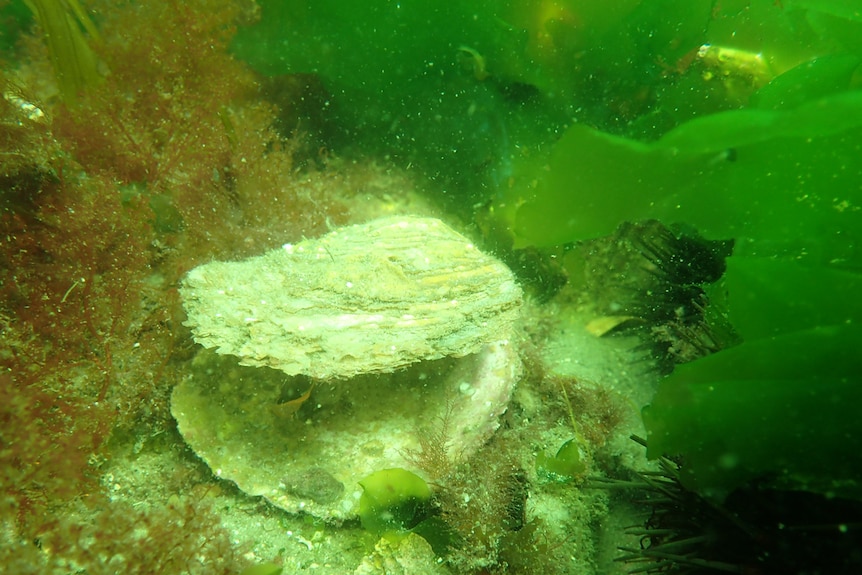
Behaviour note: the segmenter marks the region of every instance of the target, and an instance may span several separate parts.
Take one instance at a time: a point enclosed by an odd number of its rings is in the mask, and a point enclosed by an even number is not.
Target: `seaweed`
[[[99,32],[77,0],[25,0],[25,4],[30,8],[43,32],[43,36],[47,45],[52,65],[63,100],[70,105],[74,105],[80,93],[87,88],[98,84],[102,78],[99,69],[99,62],[95,52],[90,48],[89,41],[100,42]]]
[[[124,450],[139,450],[155,436],[167,437],[174,428],[167,405],[170,389],[184,355],[181,307],[174,287],[180,275],[212,249],[238,249],[235,231],[256,212],[240,208],[257,200],[270,223],[278,216],[264,204],[289,204],[289,151],[268,128],[272,116],[267,105],[257,103],[252,77],[223,51],[238,9],[230,3],[204,1],[166,6],[161,1],[102,6],[100,31],[85,32],[77,3],[31,3],[45,34],[52,35],[51,26],[65,27],[46,52],[42,35],[22,39],[19,67],[2,69],[0,105],[0,162],[3,186],[0,217],[0,367],[0,435],[4,447],[0,451],[0,524],[9,537],[1,552],[3,565],[16,565],[21,573],[85,570],[89,573],[127,571],[238,572],[245,563],[211,511],[185,488],[177,489],[175,505],[160,506],[152,500],[132,511],[105,486],[105,467]],[[63,102],[53,98],[49,85],[51,51],[75,49],[98,37],[89,48],[112,72],[97,82],[76,61],[61,63],[66,69]],[[224,118],[248,128],[230,139]],[[251,238],[268,237],[276,225],[256,229]],[[136,33],[150,42],[128,42]],[[225,220],[234,224],[213,235]]]

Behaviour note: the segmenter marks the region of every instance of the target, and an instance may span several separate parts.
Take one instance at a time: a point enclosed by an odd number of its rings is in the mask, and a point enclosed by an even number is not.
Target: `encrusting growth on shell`
[[[520,309],[523,294],[505,264],[479,251],[471,242],[438,219],[413,216],[396,216],[338,229],[317,239],[305,240],[240,262],[213,262],[192,269],[180,289],[195,341],[220,353],[238,356],[243,365],[273,367],[291,375],[301,374],[320,379],[344,379],[365,373],[390,372],[419,361],[469,355],[509,334]]]
[[[396,215],[341,229],[240,262],[206,264],[192,270],[183,281],[181,293],[195,341],[219,353],[237,357],[246,368],[206,350],[196,356],[189,376],[173,389],[171,408],[181,434],[218,477],[234,481],[246,494],[261,496],[284,510],[338,520],[355,516],[358,482],[377,470],[404,467],[406,453],[419,448],[415,435],[402,432],[447,414],[452,452],[468,458],[495,432],[523,371],[516,326],[523,295],[510,270],[438,219]],[[285,387],[306,393],[283,402]],[[304,377],[284,378],[284,374],[312,377],[311,389]]]

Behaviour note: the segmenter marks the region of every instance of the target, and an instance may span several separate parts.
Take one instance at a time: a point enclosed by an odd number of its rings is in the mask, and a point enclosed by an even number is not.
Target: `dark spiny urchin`
[[[719,280],[725,271],[725,260],[732,252],[733,240],[713,241],[704,239],[692,231],[675,233],[657,221],[652,220],[640,223],[623,223],[613,235],[586,243],[579,247],[584,260],[582,281],[585,294],[599,316],[620,318],[616,331],[635,331],[643,338],[643,346],[657,362],[660,372],[669,373],[675,365],[712,353],[728,345],[733,339],[720,313],[711,313],[706,286]]]
[[[633,481],[599,481],[608,487],[632,489],[639,503],[647,508],[649,515],[643,525],[629,528],[626,533],[640,538],[640,547],[619,548],[624,554],[617,560],[629,564],[631,573],[703,575],[730,573],[749,575],[857,575],[862,572],[862,502],[825,496],[818,493],[764,489],[755,482],[733,492],[721,503],[708,500],[682,486],[678,481],[680,465],[663,457],[658,472],[639,472]],[[632,438],[643,444],[643,439]]]

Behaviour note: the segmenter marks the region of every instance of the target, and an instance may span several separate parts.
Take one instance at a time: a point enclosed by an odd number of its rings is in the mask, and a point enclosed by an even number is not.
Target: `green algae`
[[[246,568],[239,575],[280,575],[283,571],[283,567],[272,563],[262,563]]]
[[[730,257],[723,286],[727,293],[727,314],[745,343],[680,367],[661,384],[652,404],[644,410],[649,455],[684,454],[685,460],[680,479],[688,487],[718,500],[753,479],[774,488],[815,491],[826,495],[862,499],[862,485],[856,480],[862,473],[862,438],[856,413],[862,397],[858,376],[862,369],[858,351],[862,345],[862,330],[858,324],[862,311],[857,295],[862,287],[862,275],[856,272],[817,266],[809,267],[790,260]]]
[[[587,467],[581,456],[581,440],[574,438],[563,443],[554,456],[544,451],[538,453],[536,460],[536,470],[538,474],[548,477],[556,481],[569,481],[583,476],[586,471]]]
[[[622,222],[651,219],[696,230],[708,239],[735,239],[735,249],[723,281],[712,290],[743,340],[742,344],[680,367],[664,381],[643,416],[649,435],[649,456],[674,455],[685,460],[681,480],[687,487],[717,499],[753,480],[765,486],[860,498],[859,424],[852,408],[860,401],[856,352],[862,344],[858,298],[862,260],[862,169],[857,160],[862,144],[862,92],[859,88],[859,46],[849,31],[859,31],[859,15],[841,4],[789,3],[778,19],[759,24],[753,15],[775,11],[759,4],[739,27],[736,42],[717,25],[707,35],[751,51],[771,47],[764,55],[772,69],[782,72],[735,109],[696,111],[654,138],[644,137],[649,131],[625,133],[598,122],[574,122],[552,145],[514,159],[511,178],[500,188],[493,215],[512,233],[515,246],[547,248],[607,235]],[[641,119],[660,118],[659,106],[649,113]]]
[[[744,339],[751,341],[779,335],[830,326],[853,325],[862,315],[862,302],[858,296],[862,291],[862,275],[856,271],[817,266],[805,266],[793,261],[759,258],[732,257],[727,260],[727,269],[722,288],[727,292],[727,313],[735,328]]]
[[[358,514],[364,528],[378,535],[393,534],[394,536],[405,535],[426,517],[431,496],[430,489],[424,480],[412,472],[399,468],[378,470],[358,482],[363,489],[359,502]]]
[[[676,372],[663,382],[651,406],[644,410],[644,420],[648,430],[648,453],[651,458],[666,454],[684,454],[685,461],[679,479],[685,486],[718,501],[735,489],[755,480],[763,487],[812,491],[832,496],[862,499],[862,484],[858,479],[862,473],[862,436],[859,432],[858,406],[862,398],[862,389],[851,375],[862,371],[858,353],[862,332],[858,326],[834,326],[795,332],[750,342],[678,368]]]
[[[650,145],[607,134],[579,124],[571,127],[553,149],[549,158],[536,161],[526,169],[522,187],[507,191],[506,204],[516,206],[510,214],[517,245],[549,246],[610,234],[621,221],[648,219],[692,225],[708,238],[738,238],[738,254],[777,255],[807,255],[821,261],[835,258],[859,262],[860,221],[862,166],[853,161],[862,141],[862,91],[846,91],[812,101],[790,111],[749,109],[725,112],[692,120]]]
[[[265,76],[312,74],[319,78],[329,95],[325,105],[348,141],[423,167],[426,174],[473,198],[487,198],[513,174],[517,176],[520,153],[553,142],[573,119],[604,132],[637,139],[654,139],[694,118],[746,105],[747,98],[760,84],[749,67],[755,60],[773,75],[828,55],[860,56],[859,21],[853,9],[840,3],[788,2],[783,3],[699,0],[682,4],[668,0],[605,3],[587,0],[546,3],[535,0],[458,2],[441,5],[412,0],[395,3],[378,0],[355,5],[338,0],[316,2],[264,0],[260,22],[239,30],[232,50]],[[732,47],[750,62],[722,62],[717,69],[704,69],[695,57],[702,46]],[[795,98],[811,100],[813,86],[822,85],[823,75],[808,80]]]
[[[75,103],[80,92],[101,82],[102,77],[99,71],[99,61],[89,43],[100,41],[99,33],[87,14],[76,0],[69,0],[62,2],[55,0],[25,0],[25,4],[29,7],[43,31],[56,79],[65,102],[70,105]]]

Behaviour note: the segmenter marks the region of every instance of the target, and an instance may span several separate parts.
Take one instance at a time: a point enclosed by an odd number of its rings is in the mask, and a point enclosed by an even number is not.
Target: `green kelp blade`
[[[680,480],[688,488],[719,501],[736,488],[756,479],[773,488],[806,490],[862,500],[862,420],[859,416],[859,406],[862,402],[862,359],[858,352],[862,345],[862,326],[844,325],[804,331],[746,343],[679,367],[675,373],[663,381],[651,405],[642,413],[648,434],[648,456],[653,459],[662,455],[681,456],[683,463]]]
[[[727,266],[721,289],[727,293],[727,307],[730,321],[743,339],[748,341],[830,325],[850,325],[862,318],[862,273],[829,267],[809,267],[792,260],[780,260],[769,258],[750,258],[734,256],[725,261]]]
[[[732,148],[750,146],[785,138],[820,138],[834,135],[862,125],[862,91],[845,91],[808,102],[788,111],[748,109],[723,112],[696,118],[670,131],[657,142],[653,147],[671,151],[676,154],[693,156],[721,152]]]
[[[701,117],[681,125],[650,145],[603,133],[582,125],[570,126],[549,155],[521,168],[524,176],[502,194],[503,202],[512,207],[510,224],[517,247],[547,247],[610,234],[620,222],[656,218],[666,224],[685,223],[693,226],[709,239],[738,238],[735,254],[746,255],[809,257],[824,264],[830,257],[862,263],[862,163],[856,161],[862,151],[862,91],[849,91],[816,100],[792,110],[740,110]]]
[[[74,104],[80,92],[101,82],[102,77],[99,71],[99,60],[89,45],[90,40],[100,42],[98,31],[82,7],[74,0],[63,2],[55,0],[25,0],[25,4],[29,7],[43,31],[49,54],[61,94],[67,104]]]
[[[647,146],[636,141],[609,135],[584,125],[576,124],[569,128],[553,149],[549,159],[537,158],[535,167],[523,162],[518,170],[529,175],[519,179],[523,186],[509,190],[508,195],[522,195],[509,204],[518,205],[513,228],[516,238],[516,248],[530,245],[551,246],[570,241],[609,234],[621,221],[646,219],[656,214],[655,198],[672,195],[677,178],[668,170],[668,159],[660,157]]]
[[[756,92],[751,99],[752,105],[762,109],[791,109],[805,102],[850,90],[855,70],[860,66],[860,58],[851,54],[835,54],[809,60],[780,75]]]
[[[844,19],[857,22],[862,23],[862,10],[857,0],[790,0],[787,4],[786,8],[806,8],[815,11],[823,12]]]

